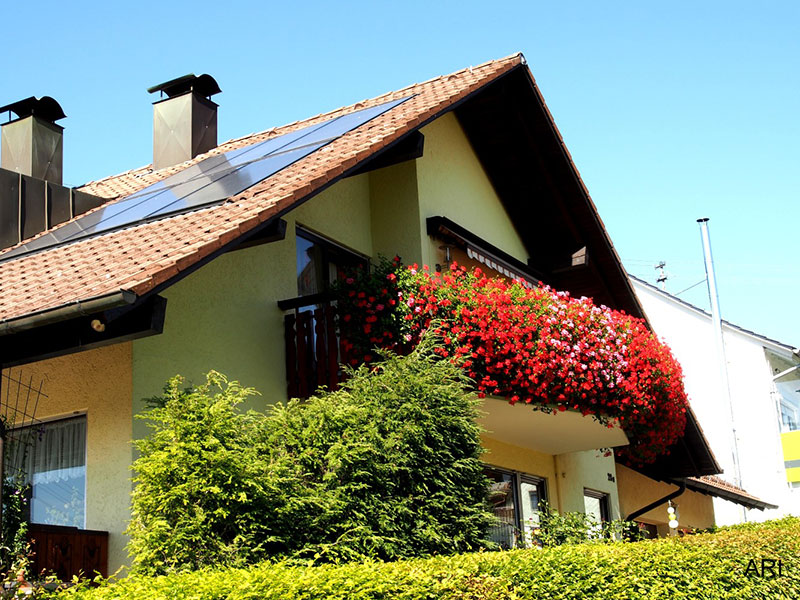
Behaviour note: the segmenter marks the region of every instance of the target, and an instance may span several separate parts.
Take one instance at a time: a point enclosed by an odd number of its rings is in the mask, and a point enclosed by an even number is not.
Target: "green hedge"
[[[305,567],[285,563],[265,564],[247,569],[211,570],[150,578],[133,576],[117,583],[92,590],[74,590],[62,593],[62,598],[94,600],[174,599],[199,600],[234,599],[273,600],[300,599],[353,600],[374,599],[413,600],[443,598],[484,600],[545,598],[550,599],[607,599],[756,598],[761,599],[800,598],[800,518],[789,518],[778,521],[730,527],[711,534],[634,543],[573,545],[537,550],[486,552],[384,563],[375,562]],[[761,559],[782,560],[782,576],[774,577],[745,574],[751,558],[761,567]]]

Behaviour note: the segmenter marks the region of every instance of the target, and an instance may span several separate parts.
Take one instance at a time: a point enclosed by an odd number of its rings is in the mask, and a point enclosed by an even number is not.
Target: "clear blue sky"
[[[656,261],[667,261],[668,291],[679,292],[704,278],[697,217],[709,216],[724,319],[792,345],[800,346],[800,235],[800,2],[679,1],[665,2],[395,2],[81,2],[11,3],[4,8],[3,59],[0,63],[0,105],[32,95],[53,95],[65,109],[65,183],[76,185],[150,162],[152,114],[146,87],[189,72],[213,74],[221,85],[220,140],[279,125],[445,73],[522,50],[628,271],[652,282]],[[680,295],[703,308],[709,305],[704,285]]]

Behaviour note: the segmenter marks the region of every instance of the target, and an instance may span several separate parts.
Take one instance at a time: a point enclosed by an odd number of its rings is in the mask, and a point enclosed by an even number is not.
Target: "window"
[[[592,490],[584,489],[584,502],[585,514],[594,518],[596,523],[600,524],[609,520],[609,509],[608,494]]]
[[[770,352],[766,351],[767,359],[769,363],[773,377],[781,376],[774,380],[773,393],[777,395],[780,413],[781,432],[791,432],[800,429],[800,369],[794,361]]]
[[[30,519],[32,523],[68,526],[83,528],[85,523],[86,453],[86,416],[48,422],[29,427],[14,429],[9,432],[9,459],[6,463],[11,472],[20,472],[24,482],[30,486]]]
[[[534,530],[539,523],[540,502],[546,499],[544,479],[534,476],[491,467],[487,467],[485,473],[490,480],[489,501],[493,512],[499,522],[490,530],[490,539],[503,548],[507,549],[523,545],[530,546],[533,542]]]
[[[321,293],[327,291],[332,283],[335,282],[341,270],[367,265],[366,259],[327,240],[298,227],[296,238],[298,296],[306,296]]]

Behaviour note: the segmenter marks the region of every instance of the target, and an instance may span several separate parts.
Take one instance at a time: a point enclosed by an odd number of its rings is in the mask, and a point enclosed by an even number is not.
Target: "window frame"
[[[611,520],[610,507],[610,493],[604,492],[588,488],[583,488],[584,504],[585,507],[585,499],[588,498],[599,500],[601,520],[601,524],[609,522]]]
[[[546,477],[540,476],[525,472],[504,468],[484,463],[484,474],[488,476],[488,471],[493,471],[500,474],[512,477],[512,492],[514,512],[514,520],[513,525],[518,544],[519,540],[523,538],[524,530],[522,519],[522,483],[527,483],[536,486],[539,499],[539,505],[536,509],[537,513],[541,511],[541,502],[548,502],[547,485],[547,481]]]
[[[16,426],[12,424],[8,430],[8,434],[25,430],[34,430],[41,427],[45,428],[50,424],[80,419],[84,420],[85,436],[83,448],[83,465],[84,470],[83,479],[83,518],[78,530],[85,530],[88,517],[87,513],[88,507],[88,446],[89,426],[88,413],[84,411],[76,411],[70,414],[34,419],[34,423]],[[33,473],[26,475],[31,479],[27,493],[26,519],[29,524],[35,525],[65,527],[75,527],[71,525],[57,525],[35,522],[33,520]],[[9,476],[4,471],[4,477]]]
[[[339,268],[357,267],[368,268],[370,262],[369,257],[319,234],[298,223],[295,229],[295,237],[302,239],[318,246],[322,249],[320,266],[322,274],[326,274],[330,272],[331,258],[342,258]],[[328,277],[322,277],[322,288],[313,294],[301,294],[298,283],[297,298],[329,293],[331,284]],[[298,244],[295,240],[295,268],[297,268],[298,250]]]

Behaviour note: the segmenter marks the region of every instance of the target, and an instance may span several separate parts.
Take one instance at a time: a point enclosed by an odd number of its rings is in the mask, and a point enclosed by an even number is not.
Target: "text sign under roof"
[[[217,204],[244,191],[324,146],[407,100],[407,97],[344,115],[239,149],[205,159],[165,179],[66,224],[0,256],[0,262],[38,251],[79,241],[87,238],[147,222]]]

